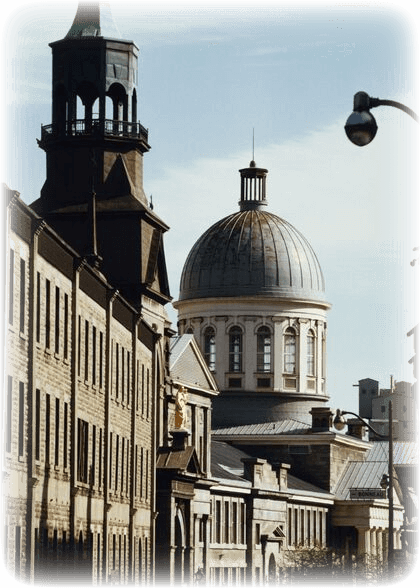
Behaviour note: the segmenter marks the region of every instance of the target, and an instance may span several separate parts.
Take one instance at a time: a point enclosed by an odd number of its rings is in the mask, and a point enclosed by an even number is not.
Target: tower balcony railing
[[[63,125],[56,123],[41,126],[41,141],[47,141],[64,137],[110,137],[134,139],[139,139],[144,140],[147,144],[148,138],[148,130],[138,122],[132,122],[109,119],[76,119],[67,122]]]

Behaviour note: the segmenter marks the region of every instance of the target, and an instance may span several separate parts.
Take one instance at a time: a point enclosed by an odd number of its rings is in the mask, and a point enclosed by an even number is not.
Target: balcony
[[[138,140],[148,143],[148,130],[138,122],[137,123],[108,119],[94,119],[90,120],[82,119],[77,119],[68,122],[64,125],[57,124],[41,125],[41,139],[39,143],[41,147],[51,142],[64,139],[70,137],[80,138],[84,137],[97,138],[108,138]]]

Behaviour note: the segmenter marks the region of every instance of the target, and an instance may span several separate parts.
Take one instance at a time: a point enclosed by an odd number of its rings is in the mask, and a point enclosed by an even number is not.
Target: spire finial
[[[254,151],[255,149],[255,138],[254,129],[253,127],[252,144],[252,160],[250,163],[250,167],[256,167]]]

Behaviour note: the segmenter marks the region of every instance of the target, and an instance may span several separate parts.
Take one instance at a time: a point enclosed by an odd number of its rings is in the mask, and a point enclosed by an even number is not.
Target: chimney
[[[333,426],[333,419],[334,413],[330,407],[313,407],[310,412],[312,416],[312,432],[327,432],[331,430]]]

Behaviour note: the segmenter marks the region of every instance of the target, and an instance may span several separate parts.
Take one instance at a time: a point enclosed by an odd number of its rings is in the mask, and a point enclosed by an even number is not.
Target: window
[[[41,281],[40,274],[41,273],[37,272],[37,276],[36,297],[36,340],[39,344],[40,340],[41,320]]]
[[[85,351],[84,349],[85,356],[84,377],[85,381],[88,381],[89,375],[89,323],[86,319],[85,322]]]
[[[77,480],[84,483],[88,483],[88,438],[89,426],[87,422],[79,418],[78,421],[78,442],[77,446],[78,450],[77,469]]]
[[[24,454],[24,409],[25,405],[24,392],[24,383],[19,381],[19,429],[18,450],[18,454],[21,458]]]
[[[55,292],[55,353],[57,354],[59,353],[60,339],[60,289],[56,285]]]
[[[13,381],[12,377],[8,375],[8,381],[7,404],[7,413],[6,436],[6,451],[11,452],[12,428],[12,401]]]
[[[69,302],[68,294],[64,294],[64,331],[63,352],[64,358],[67,359],[68,357],[68,330],[69,310],[69,306],[68,302]]]
[[[45,307],[45,345],[48,350],[50,347],[50,324],[51,294],[51,285],[50,280],[46,279]]]
[[[242,372],[242,331],[240,327],[236,326],[230,329],[229,334],[229,372]]]
[[[92,385],[96,385],[96,346],[97,348],[96,341],[96,327],[92,325]]]
[[[215,527],[216,543],[221,543],[221,501],[217,499],[215,506]]]
[[[100,332],[99,341],[99,387],[102,388],[103,384],[103,332]]]
[[[293,328],[290,327],[286,329],[284,337],[284,372],[288,374],[296,374],[296,334]]]
[[[68,444],[68,404],[66,401],[64,404],[64,414],[63,435],[63,464],[64,468],[67,468],[67,464]]]
[[[206,362],[208,366],[211,371],[215,371],[216,363],[216,352],[215,331],[213,327],[207,327],[204,332],[204,357]]]
[[[271,334],[270,330],[267,326],[263,326],[258,329],[257,334],[257,372],[271,372]]]
[[[229,542],[229,527],[230,523],[229,510],[229,502],[226,501],[224,505],[225,506],[224,511],[224,543],[228,544]]]
[[[14,250],[10,248],[10,256],[9,263],[10,261],[9,274],[9,324],[13,324],[14,300],[13,301],[14,295],[14,261],[15,263],[14,256]]]
[[[56,399],[55,406],[55,460],[54,462],[57,467],[59,464],[59,452],[60,430],[60,401],[57,397]]]
[[[48,465],[50,461],[50,394],[46,394],[46,398],[45,421],[45,461]]]
[[[35,459],[40,461],[40,428],[41,430],[40,421],[40,410],[41,410],[40,406],[41,402],[40,395],[40,390],[36,388],[36,395],[35,418]]]
[[[20,332],[24,334],[25,326],[25,281],[26,267],[25,260],[21,259],[20,262]]]
[[[315,376],[315,336],[313,331],[309,329],[307,336],[307,376]]]

